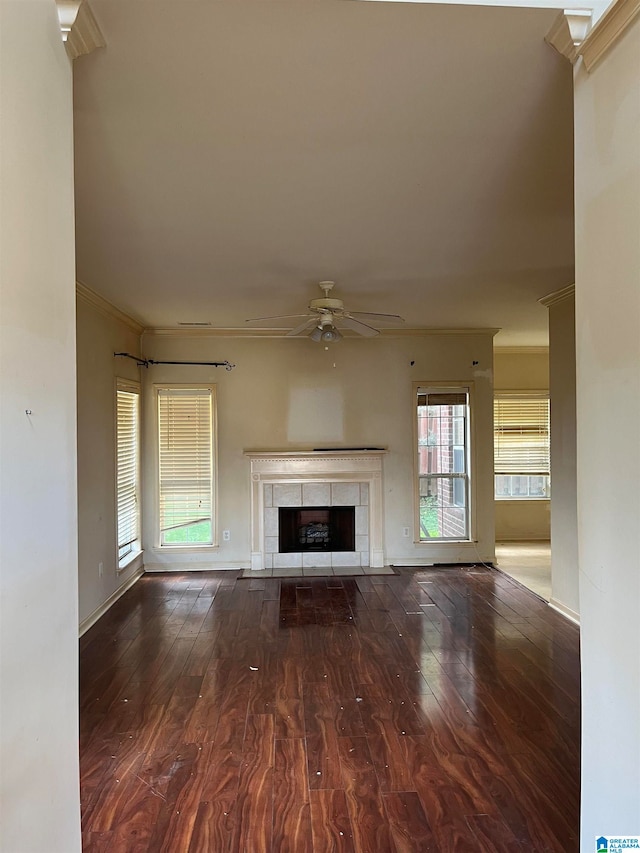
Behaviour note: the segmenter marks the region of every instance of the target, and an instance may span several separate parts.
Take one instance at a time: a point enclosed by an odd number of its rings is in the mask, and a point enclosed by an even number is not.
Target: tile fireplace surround
[[[250,460],[251,478],[251,568],[258,571],[267,568],[297,568],[317,566],[363,566],[380,567],[384,566],[382,508],[382,460],[385,450],[340,451],[244,451]],[[356,517],[356,550],[352,552],[314,552],[278,553],[278,510],[279,506],[354,506]]]

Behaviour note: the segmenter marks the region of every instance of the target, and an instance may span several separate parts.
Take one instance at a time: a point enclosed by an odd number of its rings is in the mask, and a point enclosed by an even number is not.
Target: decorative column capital
[[[58,15],[62,37],[69,57],[73,60],[82,55],[88,54],[97,48],[105,46],[105,41],[93,14],[86,0],[56,0]]]
[[[577,59],[580,48],[591,30],[593,11],[586,9],[564,9],[556,18],[546,37],[545,41],[573,64]]]

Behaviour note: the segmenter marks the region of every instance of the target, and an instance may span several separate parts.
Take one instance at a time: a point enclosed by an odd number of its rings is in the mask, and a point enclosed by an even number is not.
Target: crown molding
[[[587,37],[592,25],[593,10],[583,9],[565,9],[559,13],[544,40],[559,53],[566,58],[573,64],[577,59],[580,47]]]
[[[67,53],[71,60],[90,53],[99,47],[104,47],[106,43],[95,18],[91,10],[87,0],[56,0],[56,4],[62,37]]]
[[[498,345],[494,347],[494,354],[507,355],[518,355],[522,354],[533,355],[548,355],[549,351],[549,346],[500,346]]]
[[[78,15],[79,10],[83,0],[55,0],[56,4],[59,23],[63,42],[67,42],[69,35]]]
[[[151,328],[143,328],[142,334],[149,337],[224,338],[253,339],[259,338],[274,339],[305,340],[307,336],[303,335],[287,338],[289,329],[206,328]],[[437,336],[469,336],[488,335],[493,337],[501,330],[493,328],[447,329],[427,328],[415,328],[411,329],[399,329],[381,330],[379,337],[384,338],[424,337]],[[347,332],[342,334],[345,339],[360,339],[361,336],[353,332]]]
[[[573,64],[581,57],[587,72],[591,72],[596,65],[615,44],[640,13],[640,0],[615,0],[592,27],[593,11],[586,9],[565,9],[559,13],[544,40]]]
[[[580,48],[579,53],[586,69],[589,73],[603,57],[611,49],[640,13],[640,0],[616,0],[614,2],[589,33]]]
[[[89,305],[108,318],[117,320],[127,326],[138,335],[142,335],[144,328],[141,324],[81,282],[76,280],[76,295],[78,299]]]
[[[575,285],[571,284],[559,290],[553,292],[537,300],[541,304],[546,307],[550,307],[568,299],[574,298],[575,294]]]

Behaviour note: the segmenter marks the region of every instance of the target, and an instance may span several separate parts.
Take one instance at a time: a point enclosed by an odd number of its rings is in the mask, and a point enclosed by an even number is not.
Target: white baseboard
[[[81,622],[79,626],[79,637],[82,637],[110,608],[118,599],[140,579],[144,573],[144,568],[140,567],[137,571],[120,586],[105,602],[90,615]]]
[[[575,624],[579,626],[580,624],[580,614],[558,601],[557,599],[552,598],[549,602],[549,606]]]
[[[170,572],[180,572],[227,571],[250,569],[252,564],[247,561],[229,561],[221,565],[189,562],[190,563],[145,562],[144,569],[147,573]]]
[[[495,557],[489,557],[482,559],[476,554],[464,554],[455,556],[455,558],[444,555],[428,559],[416,557],[402,557],[388,558],[384,564],[393,567],[422,568],[430,568],[434,566],[450,565],[454,566],[459,564],[468,565],[476,564],[481,565],[495,565]]]
[[[505,543],[523,543],[530,542],[541,543],[550,542],[550,537],[548,533],[544,534],[539,534],[533,533],[529,535],[518,534],[508,535],[498,535],[496,532],[496,544]]]

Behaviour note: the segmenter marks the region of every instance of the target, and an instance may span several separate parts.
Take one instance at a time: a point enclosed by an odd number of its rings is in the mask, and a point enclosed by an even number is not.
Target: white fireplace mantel
[[[329,450],[269,451],[247,450],[244,455],[250,459],[251,493],[251,567],[255,570],[262,570],[265,566],[265,531],[264,527],[265,507],[264,497],[266,485],[304,484],[309,483],[367,483],[369,488],[368,506],[369,510],[369,564],[373,567],[382,567],[384,563],[383,538],[383,515],[382,462],[385,450]]]

